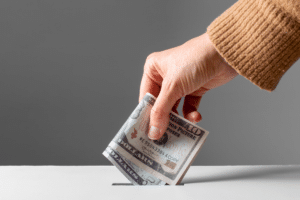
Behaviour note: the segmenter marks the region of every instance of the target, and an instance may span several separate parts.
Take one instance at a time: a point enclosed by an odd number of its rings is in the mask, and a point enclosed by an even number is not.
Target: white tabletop
[[[180,200],[197,199],[244,199],[285,199],[300,199],[300,165],[287,166],[192,166],[183,180],[184,186],[112,186],[113,183],[130,183],[114,166],[0,166],[0,200],[13,199],[27,199],[34,200],[61,199],[65,200],[88,199],[102,200],[111,199],[128,199],[132,200],[137,199],[149,199],[153,200],[164,199]]]

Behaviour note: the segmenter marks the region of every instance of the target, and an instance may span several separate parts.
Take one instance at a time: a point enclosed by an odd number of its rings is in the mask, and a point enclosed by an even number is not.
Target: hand
[[[148,92],[158,97],[151,111],[150,117],[149,138],[155,140],[159,139],[165,132],[169,122],[169,114],[171,110],[177,113],[177,108],[181,98],[184,97],[183,113],[184,117],[194,123],[198,122],[203,118],[197,110],[202,96],[209,90],[215,88],[228,82],[238,75],[236,71],[224,61],[211,42],[207,34],[194,38],[179,46],[160,52],[151,53],[146,60],[144,68],[144,72],[141,83],[140,90],[139,101],[141,101],[145,94]]]

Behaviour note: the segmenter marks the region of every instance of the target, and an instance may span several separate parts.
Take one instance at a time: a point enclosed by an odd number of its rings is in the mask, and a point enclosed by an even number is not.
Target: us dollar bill
[[[116,152],[126,162],[136,166],[135,173],[139,174],[138,169],[141,169],[156,178],[171,185],[179,184],[185,174],[200,150],[206,139],[209,132],[194,124],[173,112],[169,113],[170,118],[168,128],[162,137],[158,140],[152,140],[148,138],[150,117],[150,113],[156,99],[153,95],[147,93],[110,143],[103,154],[115,165],[120,169],[115,162],[109,152]],[[131,181],[133,181],[124,170],[119,170]]]
[[[124,157],[118,152],[110,147],[107,147],[103,154],[107,159],[117,167],[123,174],[129,180],[135,185],[164,185],[167,184],[156,177],[151,174],[140,168],[129,160]]]

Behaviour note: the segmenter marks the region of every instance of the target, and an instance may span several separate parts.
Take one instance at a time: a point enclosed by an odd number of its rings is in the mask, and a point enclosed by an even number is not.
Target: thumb
[[[165,132],[169,123],[169,114],[171,111],[177,100],[181,98],[175,87],[170,86],[170,84],[164,83],[163,81],[161,90],[153,107],[151,111],[150,118],[149,130],[148,137],[153,140],[157,140],[161,138]],[[173,85],[175,84],[170,83]]]

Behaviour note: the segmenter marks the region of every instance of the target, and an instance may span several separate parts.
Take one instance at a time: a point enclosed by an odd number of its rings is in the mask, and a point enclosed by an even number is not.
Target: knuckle
[[[153,107],[153,109],[151,111],[151,117],[154,117],[152,118],[158,121],[161,121],[165,119],[163,118],[166,118],[168,114],[167,111],[159,106],[155,106],[157,107]]]
[[[175,79],[171,80],[173,79],[166,79],[165,81],[164,79],[164,84],[163,86],[166,92],[170,92],[175,91],[178,87],[178,81]]]
[[[173,101],[171,102],[175,102],[179,99],[184,96],[183,91],[181,85],[182,85],[180,79],[174,78],[176,79],[165,79],[163,85],[163,89],[167,96],[174,98],[175,99],[170,99]]]
[[[153,52],[147,56],[146,61],[150,61],[154,59],[157,55],[157,52]]]
[[[158,53],[154,52],[150,54],[149,54],[146,59],[144,67],[146,69],[150,68],[154,66],[155,66],[155,65],[157,54]]]

